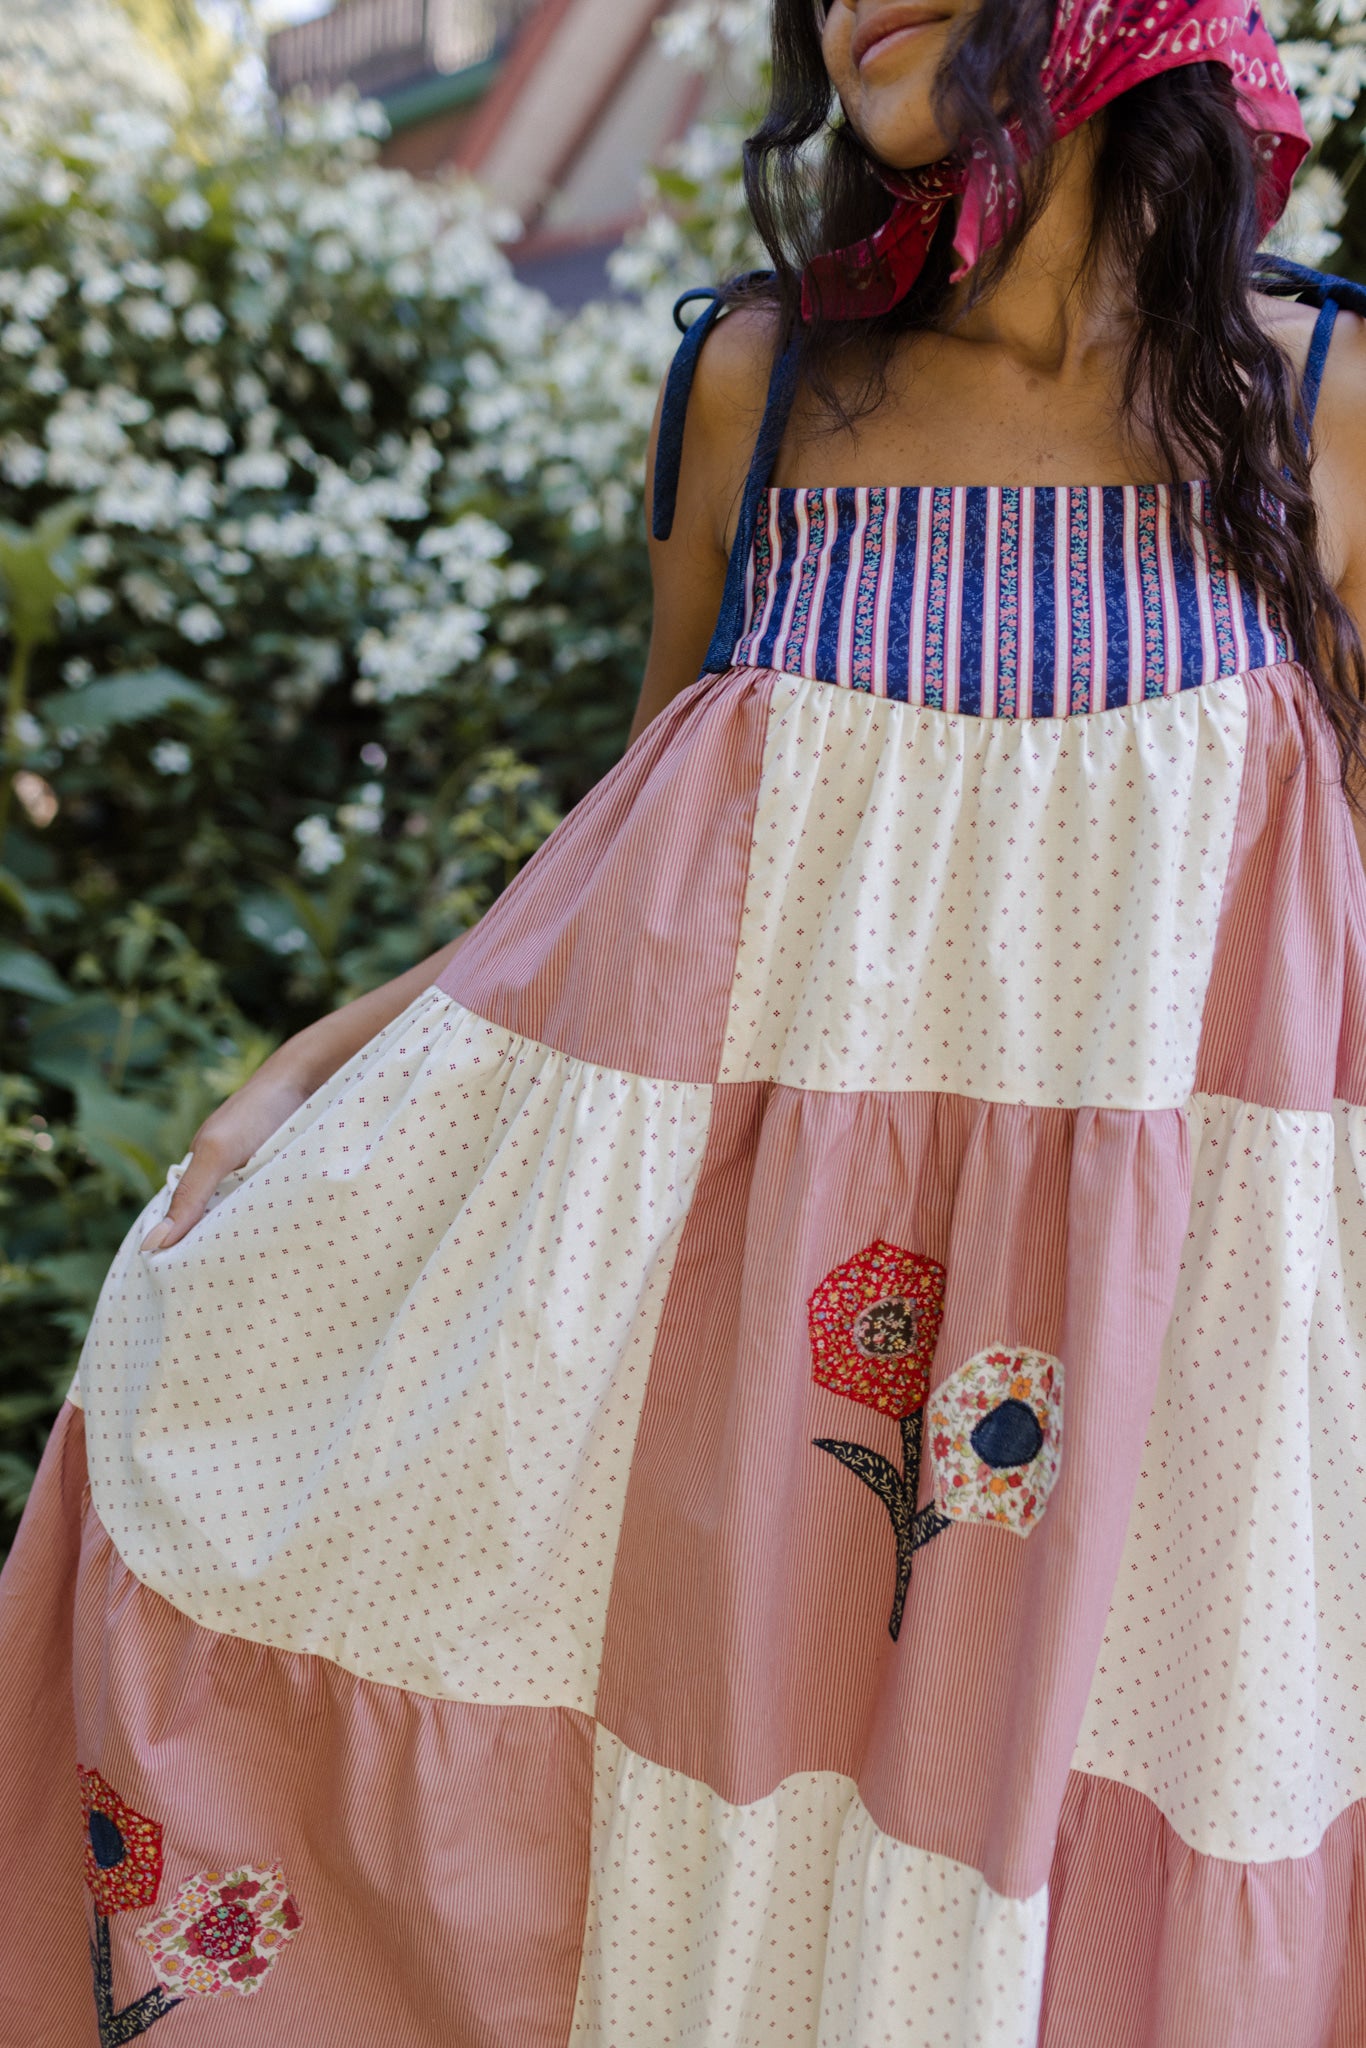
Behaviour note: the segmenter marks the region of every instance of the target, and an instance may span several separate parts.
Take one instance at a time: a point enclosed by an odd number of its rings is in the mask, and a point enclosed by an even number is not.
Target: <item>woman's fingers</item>
[[[165,1218],[147,1234],[139,1248],[144,1252],[158,1251],[178,1242],[202,1217],[211,1194],[227,1170],[220,1149],[210,1140],[200,1139],[192,1151],[190,1160],[175,1189]]]

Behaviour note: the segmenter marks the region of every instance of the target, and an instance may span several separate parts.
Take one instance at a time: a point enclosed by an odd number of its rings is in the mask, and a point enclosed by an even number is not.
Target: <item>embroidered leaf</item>
[[[814,1445],[829,1452],[865,1482],[883,1501],[895,1526],[900,1513],[904,1490],[903,1476],[891,1461],[865,1445],[829,1439],[814,1439]]]
[[[900,1472],[891,1461],[867,1445],[831,1439],[813,1439],[813,1445],[832,1454],[876,1493],[889,1513],[896,1545],[896,1583],[888,1633],[897,1640],[910,1581],[914,1553],[951,1524],[932,1502],[917,1513],[916,1508],[923,1440],[923,1410],[900,1416],[899,1424],[903,1449],[903,1468]]]
[[[142,2034],[181,2002],[158,1986],[121,2010],[115,2009],[109,1920],[97,1911],[95,1936],[90,1948],[100,2048],[118,2048]]]

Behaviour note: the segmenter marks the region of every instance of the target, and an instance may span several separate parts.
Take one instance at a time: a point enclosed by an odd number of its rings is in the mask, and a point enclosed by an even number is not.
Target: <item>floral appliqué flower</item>
[[[937,1506],[950,1520],[986,1520],[1026,1537],[1041,1517],[1056,1479],[1061,1454],[1063,1369],[1057,1357],[1028,1348],[996,1346],[979,1353],[960,1366],[936,1391],[928,1407]]]
[[[110,1915],[151,1905],[156,1899],[162,1875],[162,1827],[126,1804],[97,1771],[78,1766],[85,1835],[84,1863],[85,1881],[101,1914]]]
[[[247,1995],[257,1991],[302,1922],[281,1868],[244,1866],[225,1872],[205,1871],[188,1880],[162,1914],[137,1931],[137,1938],[146,1950],[160,1984],[180,1997],[231,1992]]]
[[[838,1459],[881,1499],[891,1521],[896,1547],[896,1581],[889,1631],[894,1641],[899,1635],[915,1552],[950,1524],[932,1502],[917,1512],[925,1401],[930,1367],[943,1313],[945,1270],[938,1262],[878,1239],[826,1275],[808,1299],[808,1321],[815,1381],[832,1391],[898,1420],[902,1442],[902,1468],[864,1443],[814,1438],[813,1444]]]
[[[924,1405],[932,1356],[943,1313],[945,1271],[941,1264],[877,1239],[826,1275],[809,1298],[808,1317],[815,1380],[833,1391],[898,1418]]]

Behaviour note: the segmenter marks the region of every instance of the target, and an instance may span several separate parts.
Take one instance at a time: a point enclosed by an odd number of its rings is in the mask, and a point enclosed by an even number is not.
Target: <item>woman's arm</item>
[[[771,352],[766,315],[742,308],[721,317],[699,356],[687,414],[675,521],[668,542],[649,541],[655,611],[648,657],[631,739],[675,696],[697,679],[720,606],[731,537],[753,441],[763,410]],[[190,1159],[175,1189],[165,1219],[143,1239],[143,1251],[159,1251],[177,1243],[201,1219],[212,1193],[226,1175],[243,1165],[293,1111],[444,972],[464,934],[413,968],[304,1028],[272,1053],[247,1083],[210,1114],[194,1137]],[[658,403],[647,461],[647,506],[651,504],[660,412]]]
[[[213,1190],[227,1174],[240,1167],[303,1101],[439,977],[468,933],[462,935],[412,968],[305,1027],[270,1054],[248,1081],[208,1116],[194,1136],[190,1159],[175,1189],[165,1219],[142,1240],[142,1251],[159,1251],[177,1242],[201,1219]]]
[[[1319,511],[1322,557],[1331,582],[1366,640],[1366,320],[1345,310],[1338,315],[1328,353],[1314,425],[1315,460],[1312,477]],[[1366,861],[1366,785],[1358,774],[1348,777],[1352,823],[1362,855]],[[1313,317],[1305,312],[1305,325]]]
[[[706,339],[697,361],[686,415],[675,515],[668,541],[649,539],[653,605],[652,631],[640,696],[629,736],[632,740],[674,697],[697,680],[720,609],[731,542],[753,444],[762,417],[772,356],[771,319],[761,308],[737,308],[723,314]],[[653,498],[655,463],[663,394],[662,389],[651,433],[646,472],[647,531]]]

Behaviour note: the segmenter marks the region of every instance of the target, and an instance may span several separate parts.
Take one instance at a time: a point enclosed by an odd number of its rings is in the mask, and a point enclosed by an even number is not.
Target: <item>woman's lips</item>
[[[948,18],[944,10],[922,5],[894,5],[883,9],[855,29],[851,44],[851,57],[855,66],[861,68],[868,58],[901,41],[910,34],[924,27],[942,22]]]

